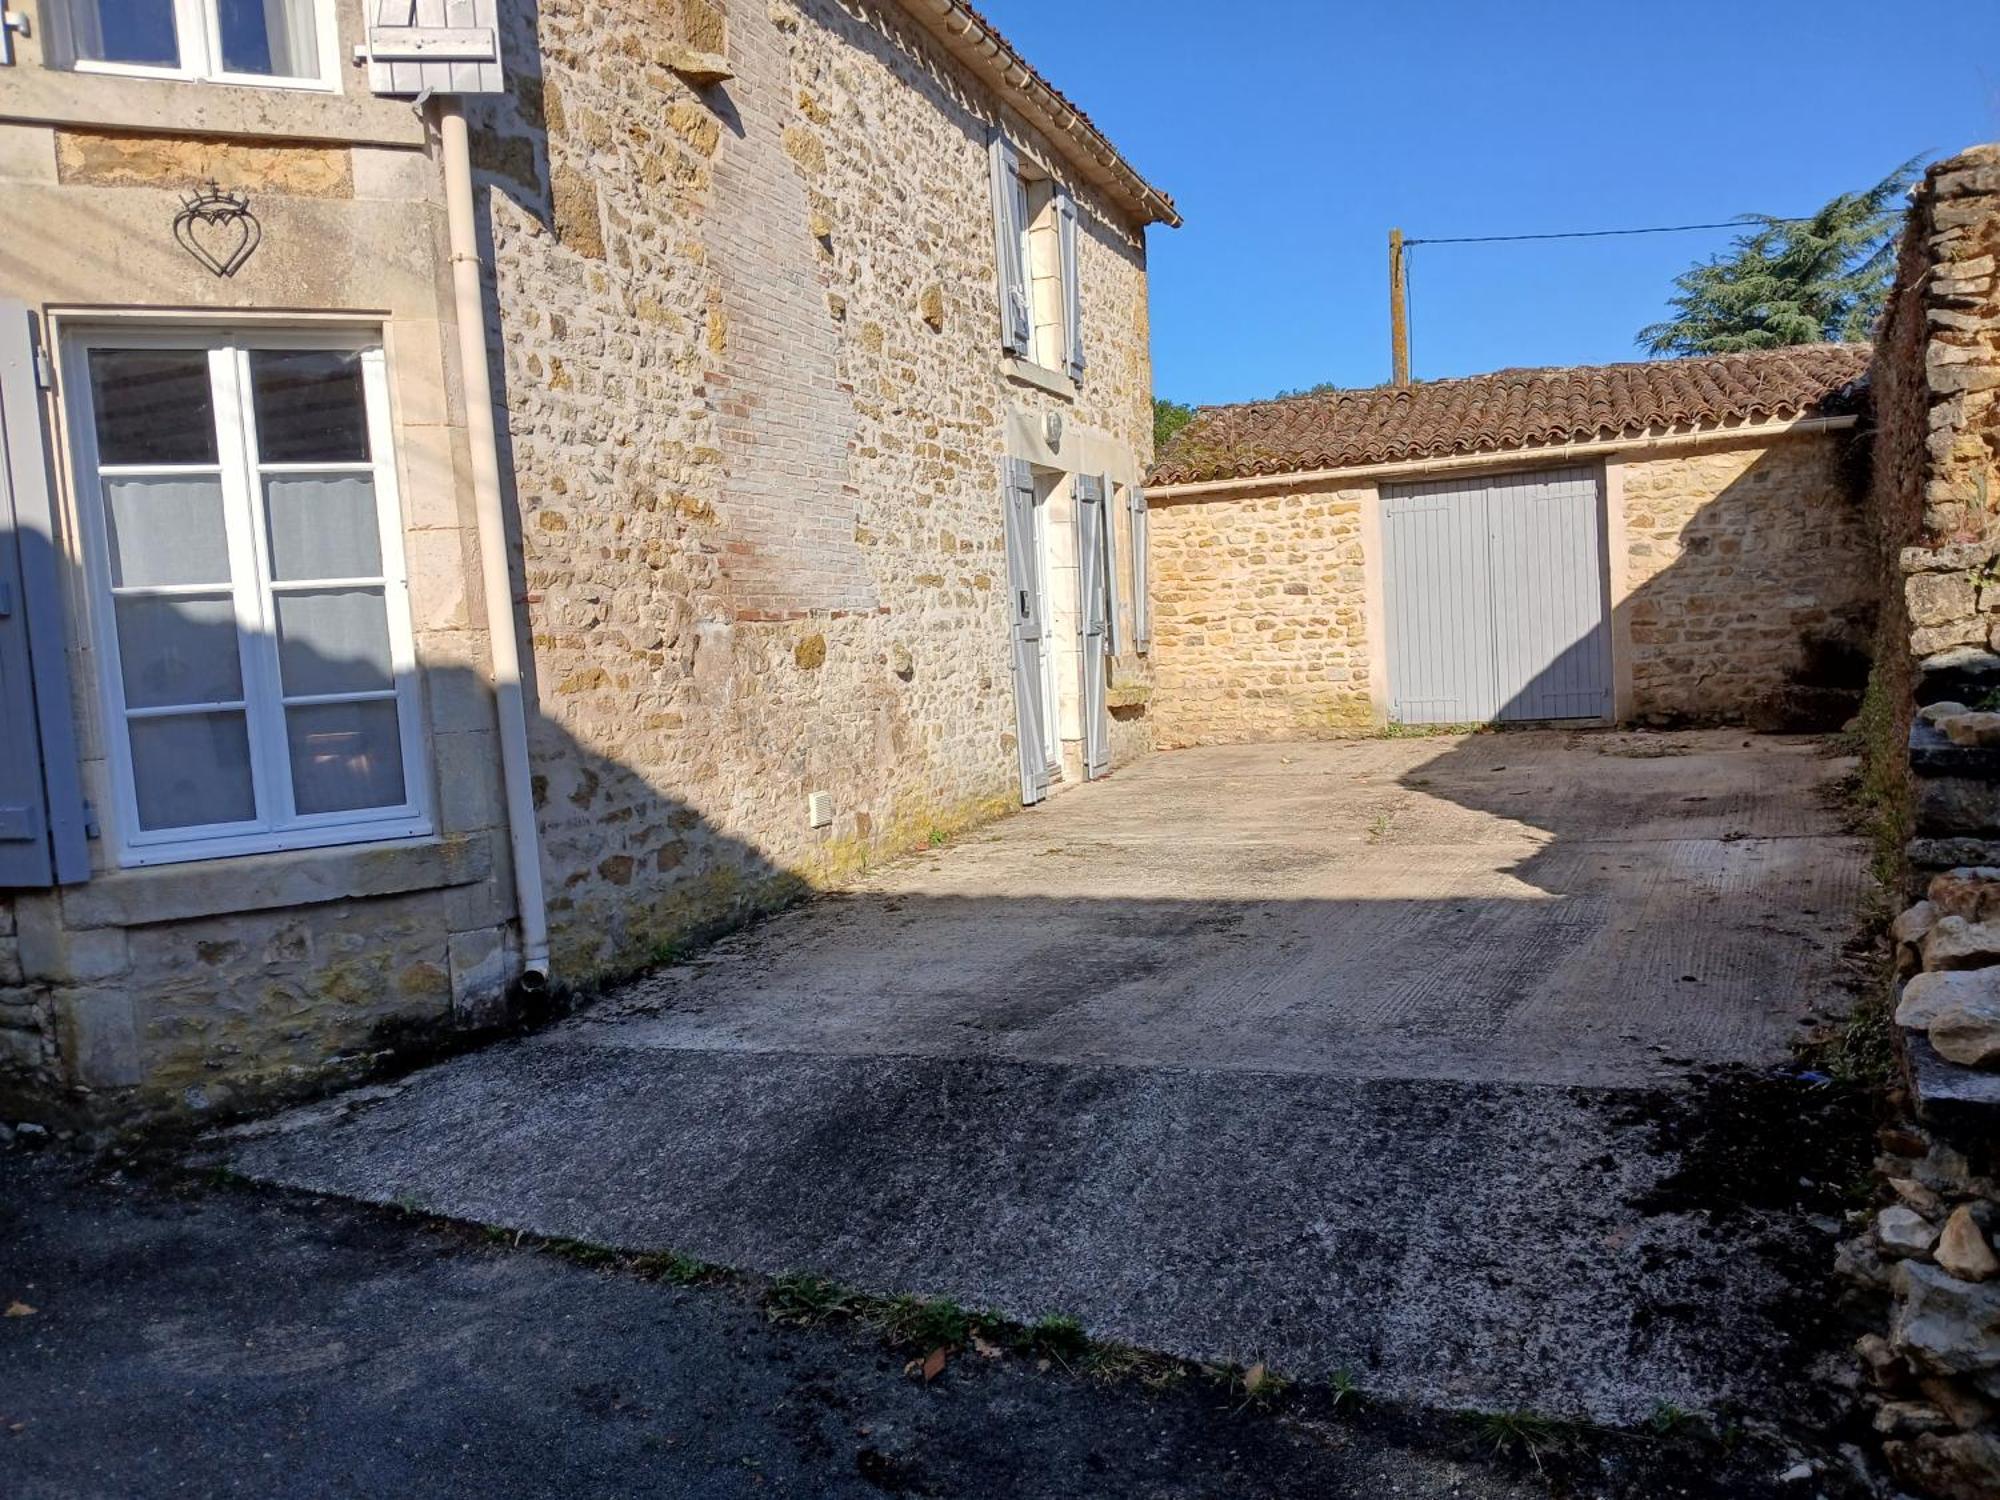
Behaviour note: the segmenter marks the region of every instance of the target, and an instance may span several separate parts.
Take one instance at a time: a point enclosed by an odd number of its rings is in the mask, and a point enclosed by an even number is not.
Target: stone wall
[[[1864,672],[1878,593],[1870,570],[1866,512],[1851,477],[1850,434],[1838,431],[1738,446],[1728,444],[1615,460],[1610,471],[1622,499],[1624,596],[1615,625],[1615,649],[1629,665],[1629,717],[1648,723],[1731,722],[1774,728],[1836,726],[1854,710]]]
[[[1867,709],[1868,790],[1884,836],[1884,881],[1923,895],[1892,926],[1897,975],[1892,1034],[1901,1074],[1890,1100],[1902,1117],[1882,1132],[1877,1212],[1842,1250],[1841,1267],[1880,1321],[1857,1345],[1875,1427],[1898,1485],[1916,1494],[1963,1500],[2000,1493],[2000,1033],[2000,714],[1991,712],[2000,683],[2000,538],[1991,498],[2000,479],[2000,147],[1982,147],[1932,166],[1915,196],[1871,378],[1875,427],[1871,503],[1885,607]]]
[[[1375,500],[1372,485],[1357,489],[1258,493],[1151,503],[1154,635],[1158,665],[1154,702],[1155,732],[1162,747],[1332,735],[1368,729],[1374,721],[1362,528],[1365,508]]]
[[[558,0],[511,11],[509,56],[542,59],[481,132],[502,319],[500,330],[537,705],[535,752],[558,973],[573,981],[622,971],[703,931],[1018,804],[999,483],[1010,418],[1036,429],[1049,409],[1064,416],[1064,453],[1136,481],[1151,447],[1143,236],[1097,192],[1077,183],[1088,376],[1074,400],[1009,375],[1000,358],[985,134],[1000,106],[896,7],[862,2]],[[686,47],[726,53],[734,78],[703,88],[673,71]],[[1144,708],[1122,710],[1113,749],[1127,757],[1151,742]],[[1026,155],[1065,176],[1048,144],[1010,120]],[[808,794],[832,794],[832,827],[808,827]],[[1118,680],[1144,679],[1143,662],[1128,657]]]

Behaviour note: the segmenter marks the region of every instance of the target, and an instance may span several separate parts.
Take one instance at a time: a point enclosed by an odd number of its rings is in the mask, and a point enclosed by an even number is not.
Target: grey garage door
[[[1577,468],[1383,487],[1382,504],[1391,719],[1403,723],[1461,723],[1610,717],[1611,678],[1598,477],[1593,469]]]

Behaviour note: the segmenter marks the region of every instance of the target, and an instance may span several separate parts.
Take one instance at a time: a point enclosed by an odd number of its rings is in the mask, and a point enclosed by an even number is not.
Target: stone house
[[[1507,370],[1474,377],[1203,409],[1161,454],[1149,481],[1158,677],[1150,715],[1160,745],[1335,734],[1384,725],[1563,719],[1646,723],[1749,722],[1770,728],[1841,722],[1858,701],[1875,598],[1866,524],[1847,458],[1869,348],[1828,345],[1729,356],[1580,368]]]
[[[0,166],[11,222],[0,264],[0,418],[7,468],[0,577],[0,1108],[94,1116],[220,1107],[339,1069],[402,1029],[490,1018],[516,982],[589,984],[909,847],[1103,772],[1152,746],[1144,475],[1151,437],[1145,229],[1179,217],[1090,121],[961,0],[274,0],[252,11],[207,1],[23,0],[0,33]]]

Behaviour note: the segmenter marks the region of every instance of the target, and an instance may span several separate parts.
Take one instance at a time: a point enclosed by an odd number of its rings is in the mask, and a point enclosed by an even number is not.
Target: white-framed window
[[[1082,292],[1079,273],[1079,223],[1075,198],[1065,186],[1029,163],[1005,133],[995,129],[990,144],[997,268],[1003,351],[1017,359],[1082,383],[1085,367],[1082,333]]]
[[[336,59],[338,42],[333,0],[47,0],[52,34],[51,58],[59,64],[81,72],[335,91],[339,86]]]
[[[101,681],[113,802],[105,829],[119,863],[128,866],[429,833],[421,721],[382,350],[377,337],[328,331],[96,328],[66,335],[63,372],[93,619],[91,655]]]

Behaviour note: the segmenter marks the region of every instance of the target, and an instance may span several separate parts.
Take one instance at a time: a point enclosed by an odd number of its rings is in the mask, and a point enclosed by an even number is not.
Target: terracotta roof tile
[[[1833,414],[1848,410],[1873,353],[1867,344],[1815,344],[1752,353],[1597,366],[1508,369],[1466,378],[1331,392],[1202,409],[1159,456],[1149,482],[1160,485],[1260,476],[1600,440],[1682,428]]]

